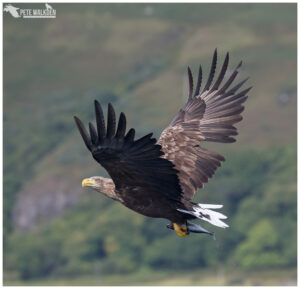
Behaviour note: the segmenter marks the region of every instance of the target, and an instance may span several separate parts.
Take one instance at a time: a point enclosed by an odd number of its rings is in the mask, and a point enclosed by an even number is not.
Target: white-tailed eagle
[[[186,236],[191,232],[214,234],[197,225],[187,221],[198,218],[219,227],[229,227],[222,221],[226,216],[212,209],[220,209],[223,205],[193,203],[192,199],[196,191],[213,176],[216,170],[225,159],[222,155],[204,148],[199,144],[204,141],[227,143],[234,142],[238,131],[233,125],[242,120],[241,114],[244,109],[243,104],[247,98],[247,94],[251,88],[240,90],[246,79],[231,87],[243,62],[240,62],[234,71],[223,81],[228,67],[229,57],[227,52],[223,65],[217,78],[213,83],[217,60],[217,51],[215,50],[209,75],[205,84],[201,90],[202,70],[200,66],[195,89],[194,90],[192,72],[188,66],[189,91],[186,104],[178,113],[167,128],[163,131],[158,141],[149,134],[135,141],[135,131],[132,127],[126,134],[126,117],[122,111],[116,129],[116,118],[113,106],[108,103],[107,128],[105,124],[104,115],[100,103],[95,100],[96,128],[89,122],[89,134],[80,120],[75,116],[76,123],[85,144],[95,160],[106,169],[112,179],[97,176],[84,179],[81,185],[90,187],[107,196],[120,202],[127,207],[143,215],[150,217],[168,219],[171,223],[166,226],[176,231],[179,236]]]

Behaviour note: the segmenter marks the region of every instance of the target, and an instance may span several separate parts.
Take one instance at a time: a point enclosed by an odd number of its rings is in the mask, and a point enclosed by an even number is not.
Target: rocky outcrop
[[[19,192],[17,201],[13,211],[13,222],[15,229],[23,231],[30,230],[34,228],[36,224],[50,220],[55,217],[59,216],[69,207],[74,206],[80,198],[82,191],[80,184],[76,183],[67,182],[62,178],[52,176],[48,178],[36,181],[35,183],[31,184]]]

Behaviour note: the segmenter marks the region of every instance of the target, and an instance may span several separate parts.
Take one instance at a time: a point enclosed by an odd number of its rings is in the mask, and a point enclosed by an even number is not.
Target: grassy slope
[[[245,121],[238,125],[241,131],[237,144],[232,145],[229,149],[235,149],[242,146],[266,146],[296,144],[296,97],[292,97],[286,105],[280,105],[278,101],[279,94],[286,91],[295,93],[296,85],[296,31],[291,20],[287,20],[287,16],[294,13],[291,5],[272,5],[273,13],[279,13],[284,21],[266,21],[258,31],[257,23],[263,10],[270,11],[269,5],[262,5],[263,9],[252,5],[250,10],[257,19],[252,19],[243,5],[236,5],[232,11],[237,17],[215,15],[205,20],[192,18],[190,22],[174,21],[178,19],[143,17],[143,4],[130,9],[135,17],[129,18],[126,13],[106,5],[106,9],[91,10],[95,6],[87,5],[84,13],[80,13],[82,21],[77,21],[79,12],[74,5],[74,10],[61,7],[63,15],[51,23],[40,22],[41,26],[25,21],[21,24],[8,18],[4,29],[5,45],[4,63],[5,73],[5,128],[6,143],[18,150],[15,159],[22,157],[34,159],[31,168],[40,168],[45,162],[49,171],[56,171],[57,163],[61,163],[65,149],[72,149],[86,156],[73,126],[72,114],[89,115],[84,120],[91,119],[91,100],[96,97],[99,91],[112,90],[117,96],[116,107],[118,111],[122,108],[128,116],[129,125],[135,126],[140,134],[154,129],[157,134],[164,128],[183,103],[186,90],[186,66],[190,65],[195,71],[200,62],[204,65],[206,76],[213,48],[218,47],[221,60],[227,50],[232,54],[231,69],[235,66],[240,59],[244,59],[243,77],[250,76],[249,85],[255,86],[250,94],[245,113]],[[33,158],[37,154],[35,150],[43,140],[45,128],[58,135],[51,146],[40,153],[46,158]],[[125,88],[143,73],[147,76],[132,91]],[[151,69],[155,72],[147,72],[147,66],[159,62],[164,69]],[[196,10],[202,15],[214,8],[201,9],[201,4]],[[169,15],[166,8],[159,13],[154,7],[154,13]],[[35,178],[42,174],[43,169],[36,169]],[[23,29],[28,35],[30,40],[24,38]],[[20,54],[16,47],[21,45],[23,48]],[[98,167],[90,161],[87,166]],[[68,134],[61,138],[61,133]],[[72,165],[76,167],[76,159]],[[60,130],[60,123],[64,125]]]
[[[244,272],[238,270],[229,273],[221,269],[215,271],[211,270],[205,270],[190,272],[181,272],[168,271],[152,272],[143,272],[132,274],[104,276],[102,277],[98,275],[92,276],[80,277],[69,279],[61,279],[57,278],[53,279],[47,279],[24,282],[25,281],[8,281],[3,284],[7,286],[75,286],[73,285],[80,286],[236,286],[240,285],[247,286],[272,286],[276,285],[287,286],[296,286],[297,274],[296,269],[286,270],[279,270]]]

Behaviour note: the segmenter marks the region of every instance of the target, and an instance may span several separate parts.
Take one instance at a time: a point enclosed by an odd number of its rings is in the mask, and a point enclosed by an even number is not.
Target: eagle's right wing
[[[115,112],[111,104],[108,105],[107,129],[105,129],[105,123],[102,109],[99,103],[95,100],[95,110],[97,126],[97,131],[91,123],[89,123],[89,135],[79,118],[75,117],[74,118],[81,135],[88,149],[91,151],[93,158],[105,168],[114,182],[117,189],[127,188],[129,192],[136,187],[140,187],[145,188],[145,191],[156,191],[172,199],[180,200],[182,192],[179,183],[178,176],[173,164],[168,160],[160,157],[163,153],[160,145],[156,144],[156,139],[152,137],[152,133],[145,136],[137,140],[134,140],[135,133],[135,129],[130,129],[126,135],[126,118],[123,112],[120,116],[116,131],[116,121]]]
[[[163,131],[158,142],[161,146],[166,158],[170,161],[175,164],[175,168],[179,171],[179,180],[186,199],[191,199],[198,188],[202,188],[204,183],[206,183],[225,159],[222,155],[205,149],[199,145],[199,141],[209,141],[227,143],[236,141],[232,136],[237,135],[237,129],[232,125],[242,120],[241,112],[244,110],[243,103],[247,98],[250,87],[238,93],[239,88],[244,84],[246,80],[244,80],[229,90],[229,88],[237,75],[241,62],[233,72],[223,86],[219,88],[226,72],[229,60],[229,55],[227,54],[219,75],[214,84],[212,84],[216,66],[217,58],[217,51],[215,51],[209,76],[204,88],[200,91],[202,76],[202,70],[200,65],[197,85],[193,96],[193,82],[192,73],[188,67],[189,87],[189,96],[186,105],[178,113],[167,128]]]

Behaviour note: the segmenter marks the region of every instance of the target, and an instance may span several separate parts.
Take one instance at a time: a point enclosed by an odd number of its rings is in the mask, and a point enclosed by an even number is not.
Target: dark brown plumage
[[[168,227],[174,228],[179,235],[186,236],[192,225],[186,222],[190,219],[199,218],[221,227],[228,227],[225,223],[219,220],[227,217],[210,209],[220,209],[221,205],[196,204],[191,201],[196,191],[214,175],[215,171],[225,159],[222,155],[205,149],[198,144],[202,141],[209,141],[227,143],[234,142],[238,131],[233,125],[242,120],[241,114],[244,109],[243,104],[246,100],[250,88],[237,92],[246,80],[242,81],[229,90],[229,88],[237,76],[241,61],[237,67],[231,74],[226,82],[221,86],[226,73],[229,61],[228,52],[219,74],[215,82],[213,83],[217,60],[217,51],[215,50],[209,75],[203,88],[201,91],[202,69],[200,65],[195,91],[193,87],[193,78],[190,68],[188,68],[189,90],[187,103],[178,113],[167,128],[163,131],[158,141],[149,134],[137,140],[134,140],[135,130],[131,128],[126,135],[126,118],[124,113],[120,113],[117,129],[115,112],[112,105],[108,104],[107,129],[105,123],[103,112],[100,103],[95,100],[95,109],[97,129],[89,122],[89,135],[79,118],[75,117],[76,124],[87,147],[96,161],[100,163],[108,172],[112,180],[99,177],[87,179],[83,183],[96,189],[106,195],[119,201],[131,209],[141,214],[151,217],[166,218],[174,224]],[[111,189],[113,185],[113,192],[108,192],[102,184],[108,184]]]

